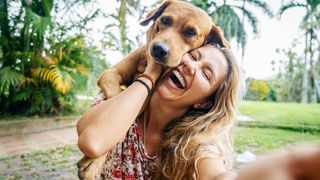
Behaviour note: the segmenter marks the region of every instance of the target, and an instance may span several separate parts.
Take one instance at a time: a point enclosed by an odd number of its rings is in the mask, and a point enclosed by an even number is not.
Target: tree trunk
[[[317,79],[316,72],[314,64],[314,52],[312,48],[313,46],[313,42],[314,34],[313,29],[310,29],[310,37],[309,46],[310,60],[309,58],[310,63],[311,79],[312,84],[311,89],[312,87],[311,96],[311,103],[317,103]]]
[[[306,104],[308,103],[308,59],[307,55],[308,51],[307,53],[308,41],[308,30],[305,35],[305,57],[304,68],[302,82],[301,100],[301,103]]]
[[[119,25],[120,35],[120,41],[121,45],[120,47],[120,51],[124,57],[126,55],[129,53],[129,45],[127,43],[126,20],[126,12],[127,0],[121,0],[120,2],[120,6],[118,16]]]
[[[241,67],[242,65],[243,67],[243,63],[245,52],[244,41],[243,43],[241,39]],[[242,20],[242,24],[244,27],[244,21],[245,15],[243,11],[242,14],[242,18],[241,22]],[[246,0],[243,0],[242,8],[245,9],[245,6]],[[243,33],[243,31],[241,31],[241,37],[242,39]]]
[[[320,98],[320,83],[319,85],[317,70],[316,72],[317,62],[319,62],[320,60],[320,40],[318,40],[318,59],[314,61],[311,62],[311,73],[313,85],[314,92],[315,96],[313,101],[316,103],[317,103],[317,99]],[[317,39],[317,37],[314,38]]]

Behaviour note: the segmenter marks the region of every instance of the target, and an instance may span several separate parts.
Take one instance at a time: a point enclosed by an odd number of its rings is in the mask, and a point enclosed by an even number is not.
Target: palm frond
[[[268,4],[269,3],[267,3],[262,0],[245,0],[245,1],[262,10],[264,13],[265,14],[271,18],[273,17],[273,12],[271,8]]]
[[[30,86],[31,87],[25,88],[24,87],[23,91],[20,91],[16,93],[15,94],[13,97],[13,102],[23,101],[27,101],[30,100],[31,97],[34,90],[34,88]]]
[[[38,84],[37,80],[36,79],[31,77],[23,76],[20,80],[20,84],[23,85],[31,85],[31,84],[35,86],[39,85]]]
[[[281,7],[278,13],[281,18],[281,16],[282,14],[289,9],[296,7],[302,7],[306,8],[307,6],[308,5],[304,4],[298,2],[292,1],[286,4]]]
[[[219,26],[220,26],[224,33],[225,37],[229,40],[236,36],[236,32],[240,23],[240,20],[238,15],[231,7],[227,5],[224,5],[219,7],[210,15],[214,22]]]
[[[72,68],[76,70],[76,72],[77,72],[83,76],[87,76],[85,77],[89,76],[90,72],[90,69],[87,67],[81,64],[77,65],[76,65]]]
[[[49,17],[52,9],[53,7],[53,0],[42,0],[42,7],[45,13],[45,16]]]
[[[316,10],[320,3],[320,1],[318,0],[307,0],[307,4],[310,6],[312,11]]]
[[[256,16],[250,11],[245,8],[238,6],[232,6],[234,7],[242,11],[242,12],[249,22],[253,30],[254,35],[255,34],[258,34],[259,32],[259,22]]]
[[[7,66],[0,69],[0,95],[4,95],[8,97],[10,88],[15,86],[20,85],[20,80],[23,76],[21,73],[14,69],[8,66]]]
[[[41,68],[33,69],[32,71],[32,75],[52,84],[55,89],[59,92],[63,94],[70,92],[72,86],[73,80],[71,76],[69,74],[62,71],[55,65],[51,65],[49,69],[45,68]]]
[[[43,42],[45,33],[48,28],[53,25],[52,24],[51,17],[49,16],[41,16],[34,12],[29,8],[26,8],[26,27],[28,28],[25,28],[25,36],[31,39],[32,39],[35,34],[36,36],[38,41]]]

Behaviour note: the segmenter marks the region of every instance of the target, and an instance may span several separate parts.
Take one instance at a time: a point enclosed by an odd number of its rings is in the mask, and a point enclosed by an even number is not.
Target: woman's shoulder
[[[207,145],[203,145],[199,146],[197,154],[198,154],[198,158],[199,156],[200,158],[204,156],[210,156],[214,157],[221,156],[221,153],[219,149],[213,144],[205,144]]]

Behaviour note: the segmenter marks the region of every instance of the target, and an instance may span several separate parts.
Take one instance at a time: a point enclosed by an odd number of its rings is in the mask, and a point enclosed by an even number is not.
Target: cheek
[[[207,96],[211,94],[211,90],[212,88],[208,81],[205,79],[201,77],[197,77],[197,80],[194,80],[194,81],[190,90],[190,94],[191,92],[195,98],[195,99],[200,100]]]

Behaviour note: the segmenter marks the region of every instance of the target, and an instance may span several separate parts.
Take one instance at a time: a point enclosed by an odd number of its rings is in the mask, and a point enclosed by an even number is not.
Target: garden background
[[[112,0],[108,1],[98,0],[0,0],[0,147],[0,179],[76,179],[76,162],[82,155],[76,145],[76,136],[75,125],[78,118],[90,105],[94,96],[99,91],[95,81],[105,69],[120,61],[122,57],[135,49],[145,42],[145,28],[137,26],[147,12],[157,7],[160,1],[132,0]],[[220,26],[229,41],[246,76],[247,92],[245,99],[239,106],[240,113],[234,135],[235,141],[235,158],[236,164],[246,163],[256,155],[287,147],[298,142],[320,143],[320,87],[319,83],[320,67],[320,0],[275,0],[271,1],[255,0],[188,0],[193,4],[205,10],[216,24]],[[290,22],[297,24],[297,30],[288,28],[283,31],[277,31],[276,27],[264,26],[269,22],[284,24]],[[287,35],[294,33],[289,43],[283,46],[279,37]],[[252,43],[261,41],[265,46],[254,53]],[[266,43],[262,42],[267,32],[275,35]],[[261,54],[259,50],[275,54],[271,57]],[[263,70],[268,72],[261,76]],[[268,57],[267,61],[261,60]]]

